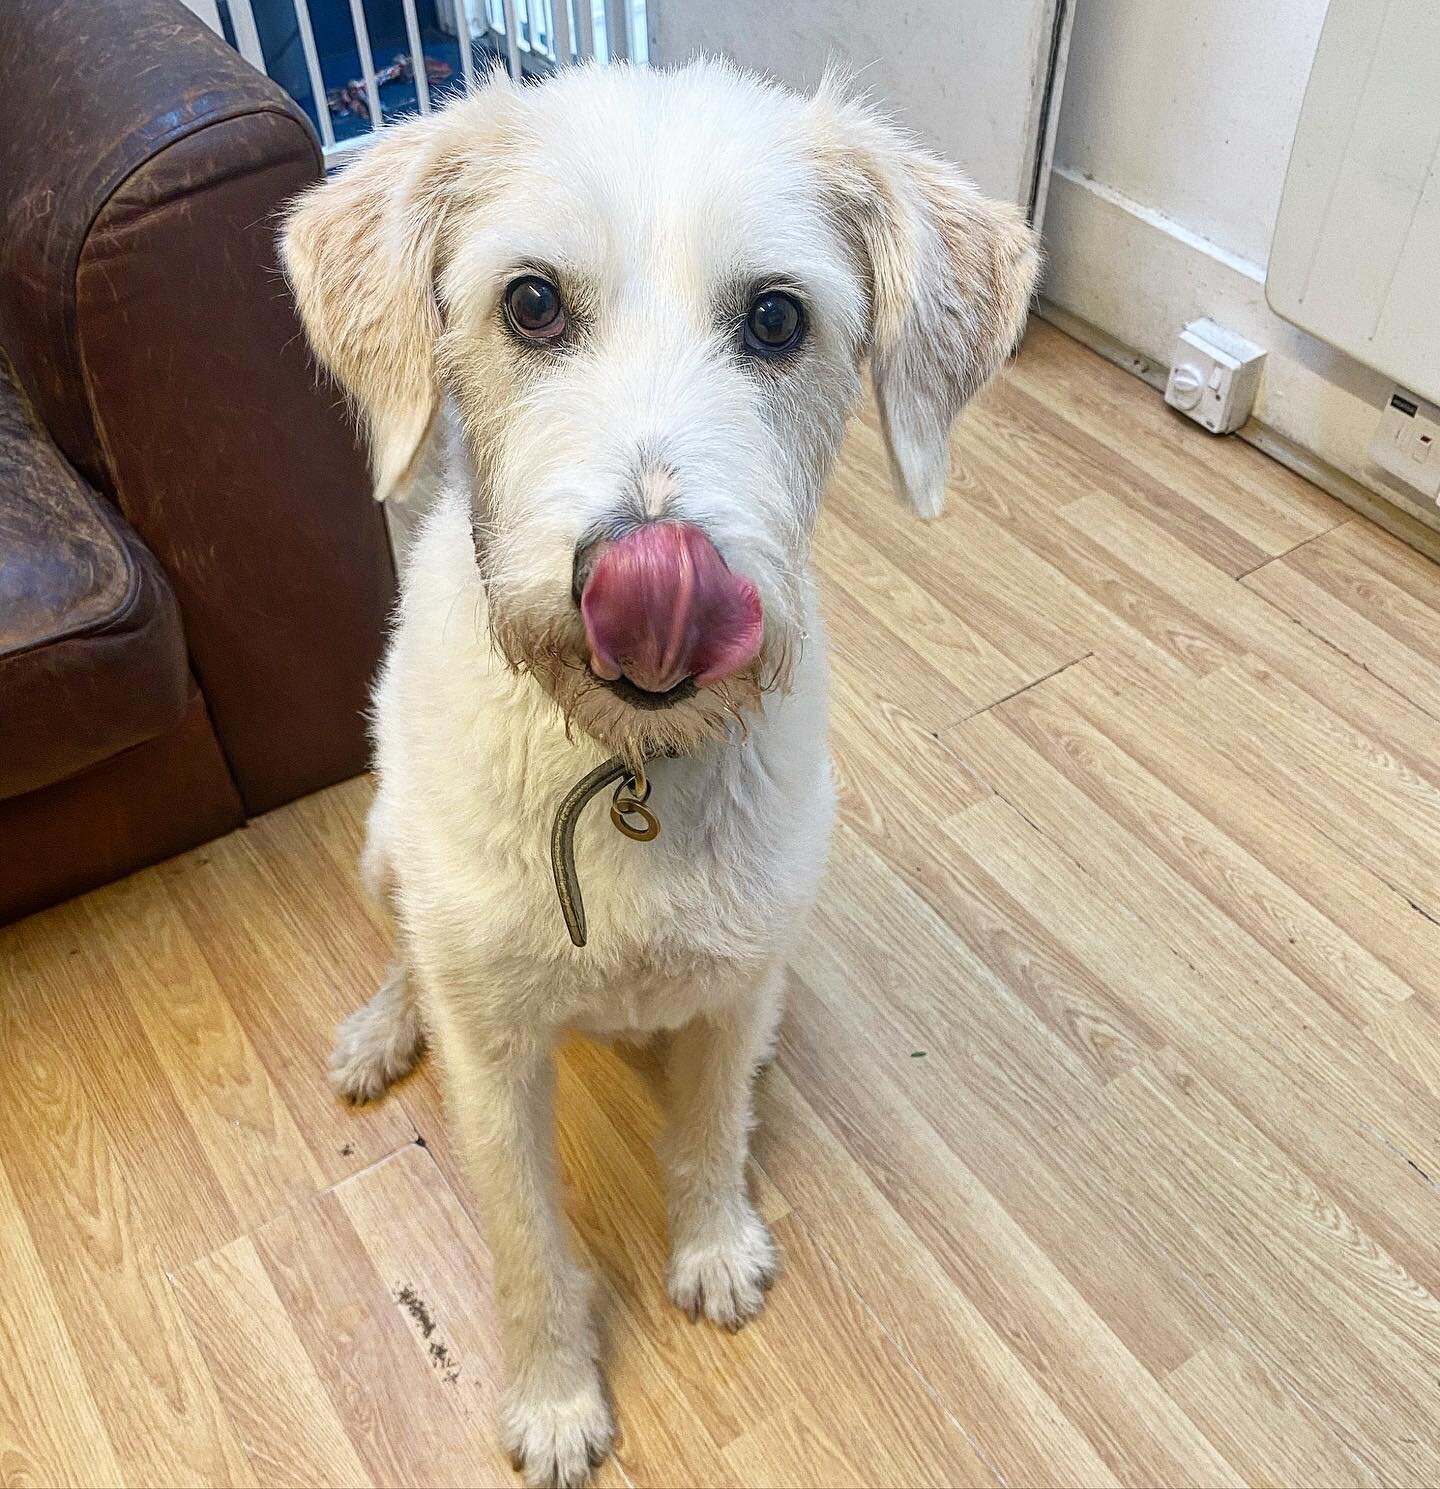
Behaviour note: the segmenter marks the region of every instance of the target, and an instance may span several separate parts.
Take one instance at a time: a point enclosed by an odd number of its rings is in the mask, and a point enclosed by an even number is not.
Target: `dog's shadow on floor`
[[[608,1047],[618,1061],[631,1071],[648,1092],[658,1109],[663,1110],[665,1099],[665,1066],[669,1053],[672,1036],[667,1032],[661,1032],[647,1038],[635,1040],[623,1039],[610,1042]]]

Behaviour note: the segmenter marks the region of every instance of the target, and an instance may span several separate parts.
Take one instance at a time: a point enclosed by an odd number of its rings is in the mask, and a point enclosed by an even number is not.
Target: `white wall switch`
[[[1253,407],[1265,355],[1264,350],[1207,318],[1188,324],[1178,338],[1165,391],[1165,401],[1214,433],[1230,433],[1244,424]]]
[[[1440,504],[1440,408],[1397,388],[1387,404],[1369,450],[1371,460],[1389,475]]]

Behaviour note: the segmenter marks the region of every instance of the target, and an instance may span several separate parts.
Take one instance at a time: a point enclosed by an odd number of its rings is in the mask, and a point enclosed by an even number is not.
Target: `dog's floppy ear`
[[[870,291],[870,362],[895,484],[919,515],[933,517],[942,512],[950,466],[949,431],[960,409],[989,379],[1018,343],[1040,264],[1035,236],[1016,207],[986,198],[959,173],[858,102],[844,96],[843,84],[827,79],[812,104],[812,133],[829,206],[859,257]]]
[[[314,353],[352,399],[368,431],[375,498],[404,500],[419,465],[422,448],[441,399],[435,371],[435,347],[442,328],[436,285],[444,251],[447,217],[458,192],[472,185],[477,168],[490,156],[496,116],[510,85],[494,78],[484,88],[430,116],[385,129],[348,167],[299,196],[289,207],[280,236],[282,261]]]

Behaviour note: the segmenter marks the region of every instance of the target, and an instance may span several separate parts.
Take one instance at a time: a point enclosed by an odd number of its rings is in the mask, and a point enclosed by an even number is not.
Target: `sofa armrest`
[[[333,390],[318,385],[274,252],[275,214],[280,204],[318,176],[318,160],[309,133],[284,113],[256,112],[219,121],[152,156],[104,205],[87,238],[77,272],[78,328],[86,378],[115,495],[128,520],[163,564],[179,601],[194,668],[247,809],[254,813],[364,767],[363,713],[393,591],[393,571],[380,511],[370,499],[370,476]]]
[[[180,606],[191,662],[247,811],[257,812],[361,769],[365,758],[363,712],[393,593],[393,568],[381,513],[370,500],[367,468],[335,393],[317,382],[275,254],[278,208],[322,172],[317,141],[299,108],[172,0],[8,0],[0,27],[26,33],[17,68],[43,73],[43,86],[21,81],[0,116],[28,100],[29,118],[0,118],[36,142],[0,144],[0,191],[16,193],[6,215],[22,229],[0,252],[26,284],[0,303],[0,326],[41,415],[66,454],[114,501],[164,569]],[[82,100],[53,80],[79,56],[88,59]]]

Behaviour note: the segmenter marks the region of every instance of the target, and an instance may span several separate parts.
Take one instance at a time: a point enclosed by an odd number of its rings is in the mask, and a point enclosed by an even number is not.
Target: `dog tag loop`
[[[613,793],[610,815],[613,824],[622,834],[636,841],[651,841],[658,835],[660,829],[658,819],[646,806],[651,790],[651,785],[642,766],[636,773],[618,782]],[[633,817],[640,818],[639,826],[628,819]]]
[[[660,831],[659,819],[646,805],[652,787],[643,765],[632,772],[622,757],[616,756],[589,772],[566,795],[556,812],[551,835],[551,862],[557,894],[572,944],[582,948],[587,942],[586,918],[574,858],[574,831],[581,810],[597,793],[613,782],[615,787],[610,812],[612,823],[622,834],[636,841],[652,841]]]
[[[622,834],[636,841],[650,841],[659,834],[659,821],[648,808],[634,798],[626,797],[614,801],[610,809],[611,822]],[[639,826],[626,819],[633,816],[640,819]]]

